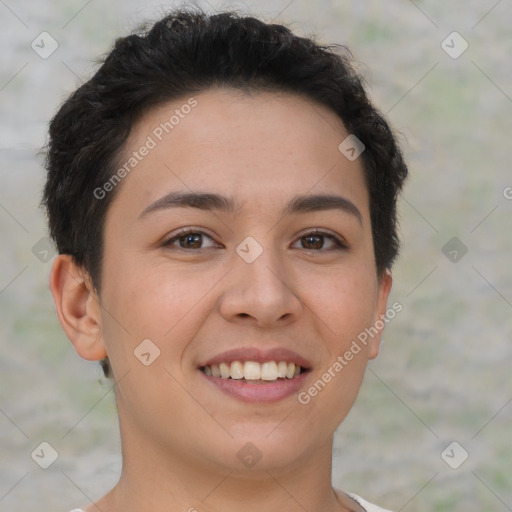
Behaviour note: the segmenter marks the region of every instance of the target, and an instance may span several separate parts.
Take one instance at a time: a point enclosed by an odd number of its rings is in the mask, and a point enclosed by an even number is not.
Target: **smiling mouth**
[[[200,369],[205,375],[226,380],[231,379],[252,384],[270,384],[279,381],[294,379],[308,370],[302,366],[284,361],[268,361],[260,364],[254,361],[234,361],[230,363],[223,363],[202,366]]]

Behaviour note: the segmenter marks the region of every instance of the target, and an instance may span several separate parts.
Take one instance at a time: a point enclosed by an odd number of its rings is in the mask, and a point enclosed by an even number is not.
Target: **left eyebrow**
[[[340,210],[355,216],[361,225],[363,224],[362,214],[353,202],[341,196],[326,194],[319,194],[315,195],[304,195],[294,197],[283,210],[283,215],[288,215],[294,213],[304,213],[318,211],[333,210]]]
[[[172,192],[155,201],[147,207],[140,213],[139,218],[140,219],[155,211],[172,208],[195,208],[203,210],[217,210],[229,213],[233,213],[239,209],[232,198],[213,193],[209,193],[189,192],[185,193],[179,192]],[[352,215],[362,224],[362,214],[353,202],[341,196],[326,194],[319,194],[315,195],[305,195],[295,196],[285,207],[282,212],[283,216],[299,213],[304,213],[329,210],[339,210]]]

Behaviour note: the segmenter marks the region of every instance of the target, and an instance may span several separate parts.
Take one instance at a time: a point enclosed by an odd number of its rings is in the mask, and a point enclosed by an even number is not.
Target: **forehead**
[[[289,197],[297,194],[339,192],[366,203],[367,193],[360,159],[349,161],[337,148],[348,134],[341,120],[333,111],[307,98],[293,94],[260,92],[248,94],[228,89],[212,89],[193,96],[187,96],[161,105],[146,113],[134,126],[117,165],[128,169],[118,191],[119,200],[141,211],[148,203],[173,190],[187,191],[194,190],[223,193],[236,198],[238,207],[253,204],[261,209],[262,201],[282,204]]]

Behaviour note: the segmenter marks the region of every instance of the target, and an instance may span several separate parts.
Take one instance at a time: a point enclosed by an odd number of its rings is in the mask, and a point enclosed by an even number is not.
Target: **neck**
[[[285,467],[275,468],[236,470],[204,460],[194,460],[190,455],[162,449],[147,442],[147,436],[136,436],[135,440],[132,433],[122,432],[123,443],[123,468],[119,482],[112,491],[96,504],[103,512],[139,512],[146,509],[155,512],[183,511],[195,512],[257,512],[264,510],[270,512],[302,512],[310,510],[349,511],[340,502],[331,483],[332,451],[332,438],[320,448]]]

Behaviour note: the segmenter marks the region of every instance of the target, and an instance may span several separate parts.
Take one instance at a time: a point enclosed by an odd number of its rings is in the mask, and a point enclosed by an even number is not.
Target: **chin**
[[[332,435],[326,435],[323,439],[314,435],[310,428],[306,426],[305,430],[289,427],[294,422],[288,419],[283,422],[286,414],[277,421],[265,423],[264,425],[242,425],[228,431],[234,436],[228,440],[220,452],[212,453],[212,457],[222,465],[227,466],[230,470],[248,472],[256,475],[261,471],[276,471],[286,469],[301,463],[305,459],[309,459],[312,453],[317,452],[322,445],[332,452]],[[284,423],[288,423],[285,428]]]

